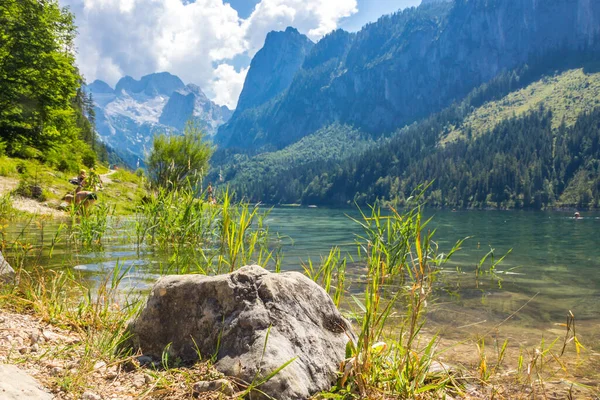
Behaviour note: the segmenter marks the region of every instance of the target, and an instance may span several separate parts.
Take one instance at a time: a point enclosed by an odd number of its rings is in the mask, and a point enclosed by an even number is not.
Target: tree
[[[187,183],[195,188],[202,178],[208,171],[208,163],[213,151],[211,145],[203,140],[203,135],[199,127],[191,122],[187,122],[183,135],[160,134],[154,138],[152,149],[147,159],[147,168],[149,179],[153,186],[171,189]]]
[[[0,4],[0,137],[13,149],[23,145],[30,146],[43,150],[55,143],[77,138],[78,130],[75,122],[76,112],[73,108],[71,102],[79,85],[80,77],[76,67],[73,41],[76,33],[72,15],[68,10],[60,8],[57,0],[2,0]]]

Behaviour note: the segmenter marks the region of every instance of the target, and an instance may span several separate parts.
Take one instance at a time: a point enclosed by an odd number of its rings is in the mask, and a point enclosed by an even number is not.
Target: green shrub
[[[97,157],[95,153],[90,149],[86,149],[83,153],[82,158],[82,162],[86,167],[90,168],[94,168],[97,160]]]
[[[187,184],[194,188],[208,170],[208,163],[213,151],[211,145],[203,139],[203,135],[199,127],[189,122],[185,127],[184,136],[160,134],[154,138],[152,149],[147,161],[147,170],[149,179],[153,186],[173,189]]]
[[[20,196],[33,199],[40,201],[43,201],[47,200],[47,192],[43,190],[41,184],[29,178],[22,178],[19,182],[19,184],[14,191],[14,193]]]

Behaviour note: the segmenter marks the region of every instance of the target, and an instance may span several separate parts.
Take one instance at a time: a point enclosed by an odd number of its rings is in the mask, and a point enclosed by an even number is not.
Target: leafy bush
[[[147,161],[147,171],[152,186],[173,189],[187,183],[195,188],[202,178],[208,171],[208,163],[213,151],[210,145],[203,140],[203,135],[198,126],[192,123],[188,123],[185,128],[184,135],[180,136],[161,134],[154,138],[152,150]]]
[[[96,154],[90,149],[86,149],[83,154],[82,157],[82,162],[86,167],[90,168],[94,168],[95,164],[96,164],[97,158]]]
[[[44,191],[41,185],[33,180],[28,178],[24,178],[19,181],[19,185],[17,187],[14,191],[14,193],[20,196],[33,199],[40,201],[44,201],[47,200],[47,192]]]

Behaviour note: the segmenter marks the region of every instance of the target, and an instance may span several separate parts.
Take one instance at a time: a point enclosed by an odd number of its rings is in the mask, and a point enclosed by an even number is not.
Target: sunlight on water
[[[584,219],[574,220],[570,212],[470,211],[449,212],[429,209],[425,216],[434,216],[429,229],[436,229],[435,238],[441,252],[447,251],[460,239],[470,237],[440,275],[440,290],[436,293],[437,299],[430,307],[427,327],[432,332],[441,332],[447,338],[464,338],[465,334],[474,335],[488,333],[492,330],[523,343],[539,341],[542,334],[557,337],[564,333],[559,324],[564,322],[570,309],[576,317],[582,341],[596,349],[600,348],[600,214],[584,213]],[[361,234],[360,226],[350,218],[361,218],[356,210],[312,208],[274,208],[266,221],[274,237],[274,246],[282,246],[284,270],[302,271],[302,265],[309,257],[316,261],[327,254],[332,246],[340,246],[346,254],[356,255],[355,239]],[[117,264],[130,269],[125,287],[140,290],[147,289],[160,274],[161,268],[169,263],[169,257],[151,248],[124,243],[123,230],[112,232],[111,240],[100,251],[76,252],[61,241],[56,245],[52,258],[45,252],[40,255],[34,251],[29,254],[31,261],[46,266],[74,268],[92,276],[109,272]],[[20,235],[33,243],[43,241],[46,247],[50,246],[57,222],[46,222],[42,230],[39,224],[10,226],[12,240]],[[491,248],[495,249],[495,258],[513,250],[498,267],[495,277],[484,275],[476,282],[473,272],[478,262]],[[349,263],[354,270],[349,273],[358,279],[362,273],[358,263]]]

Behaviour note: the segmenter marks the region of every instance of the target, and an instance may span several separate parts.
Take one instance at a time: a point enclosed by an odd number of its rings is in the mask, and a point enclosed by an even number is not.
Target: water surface
[[[583,219],[574,219],[571,212],[481,211],[459,211],[427,210],[426,217],[433,216],[429,229],[436,229],[435,239],[441,251],[449,251],[458,240],[470,237],[443,271],[439,290],[435,292],[435,301],[430,303],[427,328],[432,332],[440,332],[447,338],[483,335],[492,331],[511,338],[520,344],[536,343],[543,337],[564,335],[561,324],[570,310],[576,316],[581,341],[594,351],[600,346],[600,213],[583,213]],[[339,246],[346,253],[356,255],[356,240],[362,229],[351,218],[361,219],[357,210],[288,207],[272,209],[267,219],[270,231],[275,235],[274,245],[282,246],[284,255],[283,266],[284,270],[300,270],[309,257],[316,261],[334,246]],[[56,244],[51,258],[45,249],[42,254],[30,253],[30,257],[42,265],[77,269],[91,273],[111,270],[115,263],[132,269],[126,281],[132,287],[147,288],[169,262],[169,256],[149,247],[138,248],[129,240],[123,240],[128,230],[117,225],[101,251],[75,251],[62,241]],[[35,243],[44,242],[48,248],[58,224],[52,220],[41,224],[17,224],[9,227],[9,239],[13,240],[20,235]],[[513,250],[499,267],[496,276],[483,275],[476,281],[473,271],[478,262],[491,248],[495,249],[496,257]],[[357,279],[363,273],[358,263],[353,263],[350,272]]]

